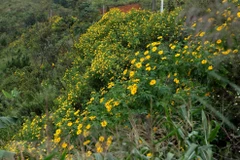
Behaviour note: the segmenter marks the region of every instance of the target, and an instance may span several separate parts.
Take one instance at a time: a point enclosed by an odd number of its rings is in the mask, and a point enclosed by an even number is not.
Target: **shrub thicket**
[[[237,72],[239,65],[239,31],[237,27],[240,21],[239,7],[234,3],[224,1],[219,4],[218,11],[213,6],[201,11],[189,14],[178,8],[169,13],[153,13],[146,11],[137,11],[133,10],[129,13],[123,13],[118,10],[112,10],[103,16],[101,20],[89,28],[86,34],[82,35],[75,44],[76,52],[73,56],[74,60],[71,67],[67,69],[63,78],[66,92],[57,98],[55,102],[57,108],[41,116],[36,116],[32,121],[26,120],[21,131],[16,135],[15,140],[9,143],[8,149],[27,153],[30,157],[41,158],[48,155],[58,157],[52,153],[61,153],[70,159],[84,158],[88,159],[108,157],[123,159],[149,159],[153,158],[166,159],[214,159],[235,158],[239,156],[237,143],[239,142],[237,130],[239,113],[235,111],[239,105],[239,78]],[[231,140],[232,144],[223,144],[227,140]]]

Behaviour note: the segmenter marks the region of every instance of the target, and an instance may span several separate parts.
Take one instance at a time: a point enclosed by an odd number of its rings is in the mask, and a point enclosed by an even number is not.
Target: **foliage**
[[[239,132],[235,126],[239,126],[239,115],[237,111],[239,99],[239,77],[238,72],[239,64],[239,31],[237,27],[240,22],[240,12],[236,2],[228,2],[224,0],[219,4],[205,8],[201,8],[195,12],[175,8],[172,12],[154,13],[145,10],[141,11],[133,10],[127,14],[115,9],[111,10],[89,28],[85,34],[81,35],[78,41],[74,41],[74,50],[65,57],[73,59],[71,66],[67,68],[61,81],[65,90],[55,99],[54,103],[45,103],[42,109],[46,109],[44,114],[35,115],[33,120],[26,118],[21,129],[5,147],[9,150],[19,152],[26,156],[37,159],[50,158],[71,159],[188,159],[213,159],[238,158]],[[56,30],[61,33],[64,18],[53,16],[51,26],[41,34],[45,38],[33,39],[28,42],[38,42],[44,46]],[[51,79],[43,84],[42,96],[47,97],[52,89],[51,84],[57,79]],[[48,50],[43,54],[45,65],[58,60],[49,58]],[[33,50],[40,50],[45,47],[38,46]],[[231,141],[231,144],[223,144],[227,141]],[[52,96],[51,101],[56,96]]]
[[[33,116],[45,113],[45,107],[47,102],[50,110],[55,107],[53,101],[60,92],[60,88],[64,87],[61,78],[66,68],[70,66],[72,61],[71,56],[72,45],[78,36],[86,31],[87,27],[97,19],[98,13],[87,3],[77,5],[75,10],[73,11],[67,16],[62,17],[56,14],[64,15],[66,13],[70,13],[70,9],[62,11],[63,8],[58,5],[50,3],[52,1],[35,1],[29,0],[18,2],[18,0],[1,3],[1,9],[2,16],[1,21],[2,24],[1,29],[4,33],[1,35],[4,48],[0,48],[1,53],[0,54],[1,59],[0,72],[1,77],[0,82],[0,90],[5,91],[0,94],[0,116],[11,116],[18,117],[21,124],[25,116],[31,119]],[[0,145],[1,146],[12,137],[15,131],[15,129],[9,129],[1,130],[0,136],[3,142]],[[24,25],[25,20],[30,13],[32,8],[34,11],[34,16],[39,14],[44,15],[42,20],[34,18],[32,19],[31,24]],[[11,98],[4,96],[4,93],[14,93],[19,93]],[[79,19],[73,15],[90,14],[86,17],[82,17]],[[47,16],[49,11],[51,7],[51,15]],[[5,35],[8,34],[8,39],[6,42]],[[16,15],[15,11],[21,12],[17,15]],[[16,20],[17,16],[21,17]],[[29,11],[26,7],[30,7]],[[16,129],[21,125],[17,125]],[[92,15],[91,19],[88,18]]]

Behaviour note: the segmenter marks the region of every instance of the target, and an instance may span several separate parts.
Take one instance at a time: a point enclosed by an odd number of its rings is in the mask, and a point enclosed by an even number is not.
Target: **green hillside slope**
[[[73,47],[65,52],[65,45],[60,47],[58,54],[54,59],[54,51],[59,45],[49,46],[43,56],[42,63],[36,62],[41,70],[42,76],[58,74],[55,71],[61,71],[57,78],[43,78],[41,82],[42,90],[37,96],[42,98],[41,107],[42,113],[33,116],[24,120],[21,128],[5,146],[5,149],[14,152],[19,158],[48,159],[211,159],[238,158],[239,128],[239,102],[240,84],[239,79],[240,55],[239,36],[240,14],[238,1],[231,2],[223,1],[207,8],[200,8],[194,12],[181,8],[176,8],[170,12],[159,13],[142,10],[123,13],[116,9],[111,10],[103,16],[100,20],[89,27],[86,32],[77,39],[65,42]],[[64,41],[64,38],[71,39],[63,33],[69,32],[74,36],[74,30],[79,23],[74,17],[64,18],[57,16],[52,18],[49,29],[44,30],[45,36],[50,40],[54,40],[53,44],[59,44],[55,41]],[[30,45],[45,39],[32,37],[30,33]],[[30,51],[42,50],[42,46],[38,46]],[[66,24],[71,24],[70,28],[65,28]],[[21,79],[23,73],[17,73]]]

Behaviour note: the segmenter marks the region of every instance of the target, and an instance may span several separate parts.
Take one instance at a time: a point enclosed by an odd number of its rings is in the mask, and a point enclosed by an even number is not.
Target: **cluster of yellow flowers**
[[[60,135],[62,131],[60,130],[62,129],[57,129],[54,135],[54,143],[58,143],[62,140],[61,139]]]
[[[53,140],[54,144],[62,149],[70,149],[72,145],[77,145],[76,139],[81,139],[84,147],[90,146],[95,144],[95,148],[85,152],[87,157],[91,156],[94,151],[101,153],[108,150],[113,140],[112,136],[101,136],[98,138],[94,137],[93,139],[98,139],[96,143],[91,139],[93,129],[100,128],[103,130],[112,125],[111,120],[105,115],[112,115],[112,111],[116,117],[120,117],[121,113],[114,113],[115,107],[120,110],[122,103],[131,103],[131,98],[137,97],[144,89],[154,96],[157,96],[154,91],[161,85],[168,85],[170,82],[177,94],[184,91],[189,94],[194,85],[194,81],[191,76],[196,68],[203,72],[209,72],[217,68],[212,61],[213,56],[222,56],[226,57],[239,53],[239,47],[235,46],[231,49],[225,47],[228,40],[218,37],[211,42],[208,38],[208,31],[203,31],[198,29],[199,25],[205,22],[213,25],[215,31],[219,34],[226,30],[236,21],[240,18],[240,12],[232,12],[224,11],[223,13],[227,21],[221,24],[214,24],[216,19],[212,16],[205,21],[201,18],[191,24],[192,29],[197,32],[189,35],[183,36],[182,40],[176,40],[164,41],[169,38],[171,34],[178,35],[180,30],[185,30],[181,25],[174,26],[175,31],[172,33],[166,31],[167,23],[175,23],[174,20],[178,12],[173,12],[166,18],[166,22],[154,21],[152,19],[159,20],[160,15],[156,13],[149,15],[146,11],[142,11],[126,14],[115,10],[106,15],[97,23],[89,28],[89,32],[81,36],[78,43],[75,46],[81,54],[77,54],[72,67],[66,71],[63,79],[66,84],[67,92],[66,96],[59,96],[56,100],[58,104],[58,109],[53,113],[49,117],[57,129],[53,134]],[[42,143],[46,143],[41,133],[46,130],[46,117],[35,117],[32,122],[28,121],[24,124],[21,134],[26,136],[30,134],[32,139],[36,138],[42,140]],[[101,88],[98,94],[92,93],[88,98],[90,100],[83,105],[86,109],[82,110],[73,109],[80,103],[84,103],[80,99],[88,89],[89,81],[95,77],[106,81],[105,86]],[[148,44],[144,50],[138,46],[140,38],[145,37],[159,40]],[[85,73],[81,73],[81,63],[84,59],[88,65]],[[130,96],[129,100],[123,101],[118,97],[125,96],[126,89]],[[129,23],[125,24],[118,23],[120,18],[124,19],[129,18]],[[110,94],[115,88],[119,92],[111,97]],[[117,79],[122,81],[123,87],[119,89]],[[98,116],[94,109],[102,112],[104,116]],[[150,152],[146,154],[149,158],[154,155]],[[175,105],[177,102],[171,100],[171,105]],[[55,24],[62,19],[57,18]],[[125,41],[120,43],[118,39],[122,39]],[[135,38],[141,34],[141,37]],[[150,26],[153,25],[152,31]],[[134,16],[139,14],[139,17]],[[185,67],[183,72],[182,67]],[[95,85],[98,85],[96,80]],[[160,36],[156,37],[159,33]],[[139,48],[139,51],[135,51]]]
[[[113,109],[111,108],[117,106],[121,103],[118,101],[114,101],[114,99],[111,99],[105,103],[105,106],[107,110],[107,112],[109,112]]]
[[[137,84],[135,84],[128,86],[127,90],[128,89],[129,89],[131,94],[131,95],[135,95],[137,92],[137,88],[138,90]]]

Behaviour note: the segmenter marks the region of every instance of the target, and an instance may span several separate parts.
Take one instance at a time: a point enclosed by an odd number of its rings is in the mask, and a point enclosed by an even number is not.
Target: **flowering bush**
[[[211,113],[212,109],[211,105],[218,109],[220,92],[228,93],[235,102],[239,93],[237,75],[230,77],[229,71],[237,72],[231,67],[235,65],[239,67],[239,31],[234,27],[240,20],[239,8],[224,1],[224,8],[216,13],[210,9],[206,10],[208,16],[200,18],[188,24],[183,23],[189,18],[187,17],[177,20],[180,8],[170,13],[151,13],[147,11],[132,11],[126,14],[114,9],[103,16],[101,20],[89,28],[87,33],[83,35],[75,45],[77,51],[72,67],[67,70],[63,79],[66,85],[66,93],[60,96],[55,100],[58,108],[47,116],[37,117],[31,122],[26,121],[20,135],[27,140],[34,140],[38,139],[37,144],[44,144],[51,147],[50,151],[67,152],[69,158],[76,158],[79,154],[83,157],[87,157],[112,154],[117,157],[124,158],[131,156],[149,159],[153,157],[165,158],[171,156],[178,158],[203,159],[207,156],[210,160],[213,156],[213,149],[218,150],[216,146],[209,145],[214,141],[220,127],[215,118],[211,118],[211,114],[224,121],[219,114]],[[117,132],[129,136],[128,140],[118,136]],[[221,14],[224,18],[220,21],[214,18]],[[119,145],[121,150],[127,153],[118,153]],[[48,131],[47,126],[51,126],[52,131]],[[232,90],[226,85],[235,86]],[[140,130],[138,124],[144,125]],[[222,74],[227,76],[221,79]],[[124,133],[123,129],[130,133]]]

